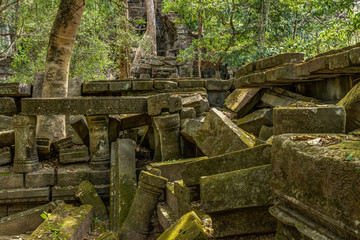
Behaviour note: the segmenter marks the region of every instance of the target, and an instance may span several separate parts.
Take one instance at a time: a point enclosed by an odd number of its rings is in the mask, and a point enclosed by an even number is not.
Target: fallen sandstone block
[[[31,95],[32,85],[28,84],[20,83],[0,83],[0,97],[31,97]]]
[[[194,137],[195,142],[204,154],[210,157],[230,152],[247,148],[254,146],[255,142],[255,137],[236,126],[236,124],[226,117],[223,113],[216,109],[212,108],[205,118],[203,126],[199,129]]]
[[[243,89],[237,89],[232,92],[225,100],[224,107],[236,113],[241,117],[245,116],[259,101],[260,99],[260,88],[245,88]]]
[[[202,97],[200,94],[196,94],[196,95],[188,97],[186,97],[182,99],[182,103],[183,107],[193,107],[196,112],[196,114],[200,114],[208,110],[209,108],[209,104],[207,99]]]
[[[187,140],[194,143],[194,137],[199,129],[202,127],[203,123],[200,122],[200,121],[193,119],[186,119],[182,124],[180,134]]]
[[[238,120],[237,121],[237,126],[246,131],[256,136],[259,136],[260,131],[263,125],[267,126],[271,126],[273,123],[273,113],[272,109],[266,108],[262,108],[264,109],[257,110],[253,112]]]
[[[13,115],[17,113],[18,111],[16,103],[14,98],[7,98],[9,97],[1,98],[0,96],[0,115]]]
[[[342,106],[345,107],[346,115],[346,132],[349,132],[354,130],[360,128],[360,85],[359,83],[353,87],[346,95],[346,96],[337,103],[338,106]]]
[[[14,130],[9,130],[5,131],[1,131],[0,134],[0,148],[13,145],[15,144],[15,135]]]

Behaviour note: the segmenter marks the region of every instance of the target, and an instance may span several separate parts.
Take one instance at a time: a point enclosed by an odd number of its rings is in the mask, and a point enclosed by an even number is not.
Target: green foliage
[[[80,76],[85,80],[115,78],[114,74],[118,66],[119,52],[120,47],[124,44],[136,47],[139,43],[140,39],[134,31],[124,13],[124,4],[119,0],[88,0],[82,18],[72,55],[69,72],[69,78]],[[15,74],[12,80],[20,82],[32,82],[34,73],[40,71],[45,70],[45,66],[48,41],[53,22],[57,13],[58,7],[60,0],[24,0],[18,5],[14,5],[8,8],[3,14],[4,17],[0,24],[9,24],[14,36],[11,40],[14,42],[12,70]],[[6,43],[0,42],[0,48],[4,50],[8,47]],[[15,19],[13,13],[17,13]]]
[[[53,239],[54,240],[63,240],[60,236],[61,229],[65,226],[65,224],[60,226],[55,226],[49,219],[49,218],[51,215],[51,214],[44,211],[40,216],[45,220],[47,225],[46,227],[49,231]]]

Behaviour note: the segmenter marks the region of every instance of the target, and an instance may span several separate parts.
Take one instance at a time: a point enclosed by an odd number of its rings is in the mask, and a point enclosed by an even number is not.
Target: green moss
[[[340,106],[348,106],[353,104],[357,102],[360,102],[360,83],[359,83],[353,87],[346,95],[344,98],[339,101],[337,105]]]

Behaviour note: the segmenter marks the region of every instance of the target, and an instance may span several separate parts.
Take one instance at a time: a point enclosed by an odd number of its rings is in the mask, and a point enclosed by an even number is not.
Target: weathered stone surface
[[[52,142],[52,147],[55,152],[59,152],[60,149],[63,149],[72,147],[73,144],[72,137],[69,137],[65,138],[58,140]]]
[[[17,113],[18,112],[16,104],[14,98],[10,98],[6,97],[2,98],[0,96],[0,114],[3,115],[12,115]]]
[[[3,165],[4,165],[8,164],[12,162],[12,155],[10,147],[2,147],[4,148],[0,148],[0,166]]]
[[[225,100],[224,107],[225,107],[232,111],[236,113],[241,117],[246,115],[259,101],[260,99],[260,88],[246,88],[244,89],[237,89],[232,92]]]
[[[48,240],[54,239],[53,238],[52,234],[49,234],[49,224],[52,224],[53,227],[57,229],[61,229],[58,233],[58,237],[62,239],[76,240],[84,238],[88,231],[90,231],[94,213],[92,206],[88,205],[82,205],[78,207],[63,203],[57,206],[56,208],[46,220],[32,233],[29,240],[41,239]]]
[[[200,159],[186,163],[184,169],[181,173],[183,179],[186,186],[198,185],[200,182],[200,177],[223,173],[262,165],[269,164],[271,160],[271,145],[261,145],[252,148],[246,149],[225,154],[204,159]]]
[[[204,87],[204,80],[200,79],[187,79],[185,80],[179,80],[178,83],[179,87],[182,88],[189,88]]]
[[[108,133],[109,139],[109,144],[110,144],[115,141],[116,141],[117,138],[119,138],[119,134],[121,129],[121,119],[120,115],[109,115]]]
[[[25,174],[25,186],[28,187],[40,187],[53,186],[55,183],[55,169],[53,168],[41,168],[37,170],[37,171]]]
[[[93,116],[88,116],[86,117],[89,128],[89,137],[90,143],[89,147],[90,157],[90,165],[92,169],[97,170],[109,169],[110,159],[110,150],[108,133],[109,117],[105,115],[95,115]]]
[[[124,97],[82,97],[60,98],[25,98],[21,100],[22,108],[22,114],[27,115],[71,115],[114,114],[136,114],[147,113],[147,97],[130,97],[126,96]]]
[[[25,173],[34,171],[38,169],[39,161],[37,153],[36,142],[36,116],[27,116],[17,115],[12,118],[15,134],[15,148],[13,170],[14,172]]]
[[[208,157],[201,157],[197,158],[187,159],[174,161],[164,162],[151,163],[150,166],[153,168],[157,168],[161,170],[161,176],[165,177],[166,178],[171,182],[173,181],[182,179],[181,172],[185,167],[185,164],[191,162],[207,158]]]
[[[202,125],[204,124],[199,121],[194,119],[188,119],[184,120],[181,126],[181,129],[180,134],[187,140],[194,143],[194,137],[199,129],[201,129]]]
[[[90,169],[87,164],[72,164],[74,165],[69,165],[64,167],[60,167],[58,170],[57,177],[57,185],[61,187],[66,186],[75,186],[79,185],[82,181],[87,180],[89,180],[89,175]]]
[[[139,178],[139,184],[133,201],[127,217],[124,222],[121,229],[120,228],[119,238],[125,240],[143,240],[147,239],[147,235],[149,232],[149,222],[155,209],[158,202],[159,198],[165,187],[167,179],[162,177],[156,176],[146,172],[142,171]]]
[[[1,131],[0,134],[0,147],[3,148],[1,147],[11,146],[15,144],[15,135],[14,130],[9,130],[5,131]]]
[[[69,148],[65,148],[59,149],[59,162],[62,164],[66,164],[84,162],[88,162],[90,158],[89,155],[88,148],[85,146],[77,146],[79,147]]]
[[[206,116],[204,123],[201,129],[197,131],[197,134],[193,137],[196,143],[203,153],[210,157],[246,148],[253,147],[255,143],[255,137],[239,128],[229,119],[222,113],[213,107]],[[225,142],[224,139],[228,139]]]
[[[24,187],[23,182],[23,174],[14,173],[6,166],[2,167],[0,167],[0,183],[1,181],[0,189],[5,189],[20,188]]]
[[[132,81],[132,90],[135,91],[149,91],[154,90],[153,80],[152,79],[150,80],[140,80]]]
[[[166,185],[165,193],[165,197],[166,203],[174,214],[175,215],[178,217],[177,215],[178,209],[178,200],[175,194],[174,186],[174,182],[168,182]]]
[[[259,138],[266,141],[267,140],[272,136],[273,136],[273,129],[272,125],[271,127],[266,126],[262,126],[259,133]]]
[[[360,193],[360,186],[356,183],[360,176],[359,165],[359,151],[360,141],[347,140],[348,136],[344,136],[339,140],[340,135],[329,135],[325,137],[321,135],[310,135],[304,138],[300,136],[281,135],[274,138],[272,148],[272,176],[270,184],[276,196],[292,210],[302,217],[306,217],[325,228],[342,239],[359,239],[359,229],[360,211],[357,200]],[[327,140],[336,144],[326,145]],[[352,157],[348,158],[351,153]]]
[[[256,136],[259,136],[260,130],[264,124],[266,126],[271,126],[273,121],[273,113],[272,109],[266,108],[264,108],[253,112],[238,120],[237,121],[237,126],[246,131]]]
[[[189,204],[192,202],[200,200],[200,194],[199,189],[197,186],[193,186],[189,187],[190,186],[185,186],[183,180],[179,180],[174,182],[174,193],[176,197],[178,202],[182,201]]]
[[[110,170],[91,170],[89,173],[89,181],[94,185],[105,185],[110,184]]]
[[[92,93],[107,92],[109,89],[109,85],[107,81],[90,81],[82,84],[82,92],[86,94],[88,93]]]
[[[265,92],[261,98],[261,101],[265,103],[267,105],[271,107],[287,107],[297,102],[297,100],[295,99],[284,96],[277,95],[271,92],[267,92],[266,94]]]
[[[271,91],[282,96],[288,97],[294,99],[298,101],[307,102],[315,103],[318,104],[322,104],[320,103],[322,102],[317,99],[309,97],[304,96],[300,94],[289,91],[282,88],[277,87],[273,87],[272,86]]]
[[[75,131],[77,134],[81,139],[86,146],[89,146],[89,131],[85,116],[78,115],[76,116],[70,116],[70,121],[69,121],[71,126]]]
[[[12,121],[12,117],[8,116],[6,116],[0,115],[0,131],[2,131],[13,130]]]
[[[30,84],[18,83],[0,83],[0,97],[8,96],[15,97],[31,97],[31,93],[32,87]]]
[[[37,207],[21,212],[0,219],[0,236],[6,236],[22,234],[34,230],[45,220],[39,216],[44,212],[51,212],[56,208],[56,204],[52,202],[48,204]]]
[[[227,91],[229,90],[231,86],[231,82],[229,80],[213,79],[207,79],[205,82],[205,86],[208,91]]]
[[[45,75],[45,71],[35,72],[34,77],[33,86],[32,97],[37,98],[41,98],[42,96],[42,89]]]
[[[126,130],[143,126],[152,124],[151,123],[151,118],[148,114],[144,114],[138,115],[140,114],[133,115],[127,114],[121,116],[121,131]]]
[[[131,81],[128,81],[120,80],[118,81],[110,81],[108,82],[109,86],[109,92],[113,93],[115,92],[130,91],[131,89]]]
[[[107,233],[102,234],[100,237],[96,238],[96,240],[118,240],[118,239],[115,233],[111,232],[107,232]]]
[[[49,138],[36,138],[36,144],[38,155],[41,160],[45,160],[50,158],[51,154],[51,144],[52,144]]]
[[[162,110],[164,109],[169,112],[173,113],[174,112],[180,111],[182,109],[182,105],[181,98],[179,97],[174,97],[169,94],[161,94],[157,95],[148,97],[147,107],[148,111],[148,115],[157,115],[161,114]]]
[[[208,95],[207,97],[210,107],[218,107],[222,108],[225,102],[225,100],[230,94],[230,92],[228,91],[208,91]]]
[[[212,227],[214,231],[213,237],[217,238],[228,237],[239,235],[254,235],[267,233],[271,233],[276,231],[277,223],[276,219],[268,213],[268,206],[264,207],[245,208],[234,211],[214,213],[209,214],[211,218],[212,222]]]
[[[75,197],[75,193],[77,190],[77,186],[67,186],[65,187],[56,186],[52,187],[51,195],[53,201],[59,200],[68,201],[72,201],[72,202],[76,200]]]
[[[174,114],[170,114],[153,117],[153,119],[158,135],[159,140],[158,144],[161,147],[157,149],[161,151],[161,160],[164,161],[179,159],[181,158],[180,143],[180,139],[179,135],[180,129],[180,117],[178,113]]]
[[[176,217],[174,213],[170,207],[165,203],[163,202],[159,202],[157,206],[157,210],[156,212],[159,223],[164,230],[168,229],[168,228],[176,222]]]
[[[200,94],[196,94],[196,95],[188,97],[186,97],[182,99],[182,103],[183,107],[193,107],[197,114],[200,114],[208,110],[209,108],[209,104],[207,99],[202,97]]]
[[[360,128],[360,83],[359,83],[353,87],[347,94],[344,98],[339,101],[337,105],[339,106],[343,106],[345,107],[346,115],[346,132],[349,132],[354,130]]]
[[[154,80],[154,87],[156,90],[169,89],[177,89],[178,87],[178,83],[175,81],[170,81],[158,80]]]
[[[49,202],[49,195],[50,191],[49,187],[45,187],[41,188],[28,188],[8,189],[0,190],[0,204],[18,203],[22,203],[41,202],[39,203],[45,202]]]
[[[273,199],[273,195],[270,188],[269,182],[271,174],[271,165],[269,164],[234,171],[210,176],[204,176],[200,178],[200,185],[201,203],[205,212],[216,212],[232,210],[232,209],[247,208],[272,205]]]
[[[196,117],[196,113],[193,107],[184,107],[180,112],[180,116],[181,120],[188,119],[194,119]]]
[[[136,180],[136,175],[135,142],[129,139],[119,139],[113,143],[112,142],[110,172],[111,170],[110,191],[110,229],[118,234],[122,225],[126,218],[129,212],[131,204],[135,195],[137,183]]]
[[[99,218],[100,220],[104,220],[108,219],[108,215],[106,207],[96,191],[94,185],[93,185],[87,180],[81,182],[75,194],[76,197],[79,198],[82,204],[87,204],[93,206],[94,210],[94,216]]]
[[[318,106],[320,107],[296,107],[278,108],[274,108],[274,135],[278,135],[286,133],[345,133],[345,123],[346,119],[344,107],[332,106],[328,106],[324,107]]]
[[[2,218],[8,216],[8,206],[4,205],[3,205],[1,206],[0,207],[0,218]]]
[[[204,240],[208,239],[203,229],[201,220],[200,219],[196,214],[194,211],[188,213],[183,216],[174,224],[164,232],[161,234],[157,240],[167,240],[171,239],[182,240],[199,240],[203,239]]]

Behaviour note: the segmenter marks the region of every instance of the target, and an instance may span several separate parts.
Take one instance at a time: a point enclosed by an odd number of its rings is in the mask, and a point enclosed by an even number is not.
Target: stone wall
[[[12,72],[11,74],[10,70],[12,59],[13,58],[9,56],[5,58],[0,60],[0,81],[3,81],[8,79],[12,76]]]

